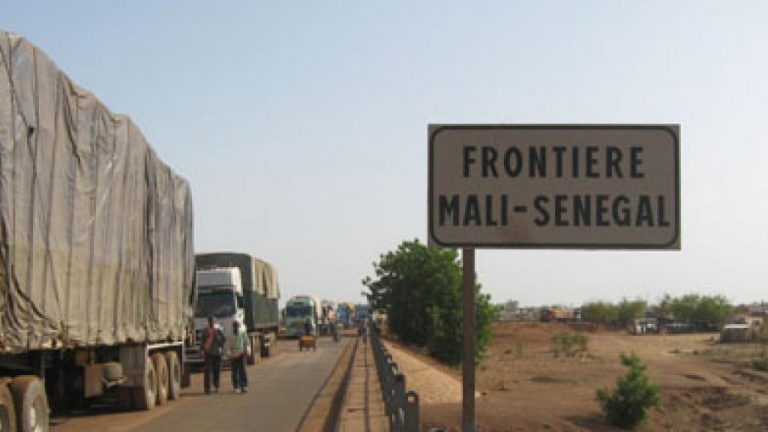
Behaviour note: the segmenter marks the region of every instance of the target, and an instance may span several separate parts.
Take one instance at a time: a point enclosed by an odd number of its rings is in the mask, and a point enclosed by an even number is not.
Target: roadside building
[[[658,322],[656,318],[639,318],[633,320],[633,324],[631,330],[632,333],[638,335],[651,334],[655,334],[659,333],[659,327]]]
[[[551,307],[549,308],[545,307],[540,310],[540,320],[543,322],[561,322],[561,323],[581,321],[581,308],[565,307]]]
[[[747,324],[750,328],[759,330],[764,324],[764,316],[757,316],[749,314],[739,314],[728,317],[726,320],[726,324]]]
[[[749,324],[726,324],[721,331],[720,336],[720,343],[743,343],[752,341],[754,332],[753,331]]]

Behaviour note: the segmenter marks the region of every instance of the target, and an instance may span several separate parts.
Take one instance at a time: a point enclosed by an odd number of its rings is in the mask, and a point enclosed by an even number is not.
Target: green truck
[[[216,325],[220,326],[226,335],[232,334],[232,323],[237,320],[247,331],[249,337],[248,358],[249,364],[255,364],[258,356],[268,357],[273,354],[277,340],[279,321],[278,302],[280,294],[276,269],[271,264],[245,253],[231,252],[219,252],[215,253],[203,253],[195,255],[196,275],[197,303],[194,320],[196,339],[201,342],[208,316],[213,316]],[[203,357],[199,345],[187,347],[187,363],[202,363]],[[232,338],[227,338],[230,343]]]

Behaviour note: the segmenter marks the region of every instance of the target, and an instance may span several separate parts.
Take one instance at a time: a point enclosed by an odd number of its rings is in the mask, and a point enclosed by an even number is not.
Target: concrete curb
[[[336,428],[342,404],[347,387],[352,366],[353,356],[358,343],[357,339],[345,347],[336,365],[314,398],[312,403],[306,412],[297,428],[297,432],[333,432]]]

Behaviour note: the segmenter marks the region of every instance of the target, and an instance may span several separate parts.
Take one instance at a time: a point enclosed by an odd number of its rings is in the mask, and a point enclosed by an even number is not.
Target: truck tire
[[[169,379],[168,366],[166,362],[165,355],[161,352],[157,352],[151,355],[151,359],[157,376],[156,404],[161,405],[168,401],[169,390]]]
[[[187,363],[187,365],[184,365],[182,376],[181,385],[182,388],[186,388],[190,386],[191,386],[191,372],[190,367]]]
[[[250,349],[250,353],[247,358],[247,365],[254,365],[257,363],[258,357],[260,353],[260,345],[259,340],[257,336],[249,336],[248,341]]]
[[[182,375],[181,366],[176,351],[169,351],[165,353],[169,378],[168,395],[168,400],[176,400],[180,398],[181,392],[181,385]]]
[[[157,393],[157,377],[153,363],[148,357],[145,363],[145,370],[144,381],[142,386],[132,389],[134,404],[137,409],[142,410],[150,410],[155,406]]]
[[[17,432],[45,432],[49,431],[49,410],[45,388],[41,380],[36,376],[29,375],[19,376],[14,378],[10,385],[16,410]]]
[[[262,351],[262,357],[271,357],[275,355],[276,351],[277,338],[277,334],[273,332],[268,334],[269,338],[269,343]]]
[[[5,382],[0,384],[0,430],[4,432],[15,432],[17,424],[13,398],[12,394]]]

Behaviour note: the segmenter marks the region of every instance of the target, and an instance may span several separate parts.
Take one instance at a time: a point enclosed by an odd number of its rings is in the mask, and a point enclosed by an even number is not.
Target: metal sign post
[[[475,432],[475,362],[476,340],[475,271],[475,248],[463,248],[462,253],[463,275],[463,338],[462,357],[463,371],[462,375],[463,403],[463,432]]]

